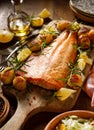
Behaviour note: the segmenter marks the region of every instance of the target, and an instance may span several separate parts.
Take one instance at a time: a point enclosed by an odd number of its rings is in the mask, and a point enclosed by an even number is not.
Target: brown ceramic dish
[[[7,101],[6,97],[4,97],[1,93],[0,96],[0,123],[1,125],[6,118],[9,112],[10,105],[9,104],[8,99]]]
[[[60,120],[66,117],[67,116],[75,115],[80,117],[83,118],[94,118],[94,112],[83,110],[73,110],[75,111],[71,111],[65,112],[61,114],[60,114],[52,119],[47,125],[44,130],[55,130],[56,125],[60,122]]]

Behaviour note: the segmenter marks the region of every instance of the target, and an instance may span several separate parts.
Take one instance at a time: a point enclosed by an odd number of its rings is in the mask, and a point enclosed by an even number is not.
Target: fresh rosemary
[[[69,85],[67,84],[69,79],[70,79],[70,75],[77,74],[81,75],[82,72],[80,68],[78,68],[77,63],[77,61],[75,64],[69,63],[68,62],[69,74],[66,78],[59,78],[56,80],[60,80],[66,83],[66,84],[65,88],[66,87]],[[76,84],[76,86],[77,86],[77,85]]]
[[[16,71],[15,72],[18,70],[22,71],[26,73],[23,69],[21,69],[22,66],[27,64],[26,63],[25,61],[22,62],[18,61],[17,57],[13,58],[15,57],[13,57],[8,61],[11,67],[12,68]]]
[[[68,65],[70,74],[77,74],[81,75],[82,72],[80,68],[79,69],[77,63],[78,65],[77,61],[75,64],[69,63]]]

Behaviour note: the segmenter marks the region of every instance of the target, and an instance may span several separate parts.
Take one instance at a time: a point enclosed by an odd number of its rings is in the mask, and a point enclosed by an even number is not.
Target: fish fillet
[[[67,31],[63,31],[51,44],[51,45],[45,48],[44,49],[41,53],[40,55],[35,54],[31,55],[31,56],[28,60],[26,64],[22,68],[22,69],[27,72],[25,73],[20,72],[19,74],[24,76],[29,82],[35,85],[37,85],[44,88],[53,90],[57,90],[62,87],[64,87],[66,86],[66,82],[63,80],[67,78],[70,72],[69,71],[68,63],[75,63],[76,58],[77,54],[77,50],[75,46],[77,46],[77,40],[76,33],[71,31],[70,32],[66,30]]]

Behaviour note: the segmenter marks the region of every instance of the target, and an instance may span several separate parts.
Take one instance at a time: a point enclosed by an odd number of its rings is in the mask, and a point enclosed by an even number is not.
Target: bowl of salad
[[[94,130],[94,112],[89,111],[85,110],[73,110],[75,111],[70,111],[62,113],[53,118],[46,126],[44,130]]]

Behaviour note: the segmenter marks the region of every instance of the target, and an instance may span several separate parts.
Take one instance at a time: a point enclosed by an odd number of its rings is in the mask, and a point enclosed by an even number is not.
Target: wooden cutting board
[[[17,101],[17,107],[16,111],[9,121],[3,126],[0,130],[17,130],[21,129],[22,126],[29,117],[31,117],[37,113],[45,111],[50,112],[62,112],[67,111],[72,109],[76,102],[81,91],[81,89],[80,89],[75,93],[71,96],[65,100],[63,101],[58,100],[54,95],[53,97],[54,91],[48,90],[45,89],[38,86],[35,86],[31,84],[30,85],[25,91],[18,91],[13,88],[8,88],[4,86],[3,85],[3,90],[7,93],[12,94],[16,97]],[[84,73],[86,75],[88,75],[89,69],[90,71],[90,66],[88,66]],[[94,49],[91,53],[92,57],[93,61],[94,59]]]
[[[9,121],[3,126],[0,130],[19,130],[21,127],[25,122],[25,120],[37,113],[40,112],[44,111],[51,112],[62,112],[70,110],[75,104],[79,95],[80,91],[80,90],[76,93],[67,99],[63,101],[61,101],[57,99],[53,95],[53,91],[48,90],[41,88],[40,87],[31,85],[27,90],[20,92],[13,89],[7,89],[4,87],[2,88],[4,88],[6,92],[11,93],[16,97],[17,101],[17,107],[16,111]]]
[[[5,90],[7,92],[12,94],[16,97],[17,101],[17,107],[16,111],[9,121],[3,126],[0,130],[17,130],[21,129],[22,126],[28,118],[39,112],[45,111],[52,112],[62,112],[67,111],[71,109],[72,109],[76,102],[81,91],[81,89],[80,89],[75,93],[71,96],[65,100],[63,101],[58,100],[54,95],[54,91],[48,90],[42,88],[37,86],[33,86],[31,83],[30,86],[24,91],[18,91],[13,88],[8,88],[4,86],[3,85],[3,90]],[[85,75],[86,76],[87,76],[91,66],[88,66],[84,73]],[[91,55],[93,60],[94,60],[94,50],[93,50],[90,55]]]

